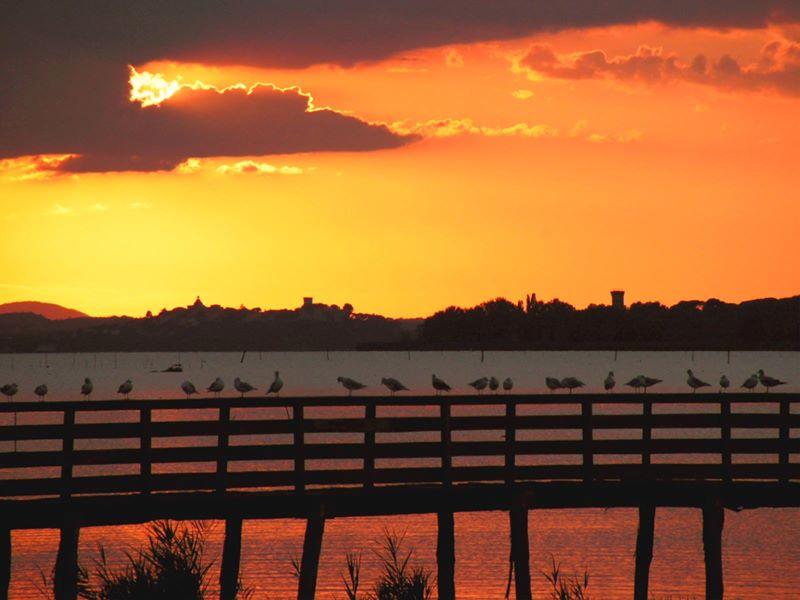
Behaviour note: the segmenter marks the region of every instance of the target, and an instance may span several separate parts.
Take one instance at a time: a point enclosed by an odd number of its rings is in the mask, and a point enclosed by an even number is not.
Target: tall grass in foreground
[[[429,600],[433,595],[432,572],[421,565],[411,565],[413,549],[405,552],[403,548],[403,536],[386,530],[382,548],[375,552],[381,563],[381,573],[371,592],[359,594],[361,571],[361,556],[354,553],[348,553],[346,557],[346,571],[342,576],[347,600]]]
[[[589,583],[589,577],[588,570],[584,570],[582,577],[577,575],[565,576],[561,571],[560,564],[556,562],[555,558],[551,556],[551,567],[549,572],[542,572],[550,587],[549,591],[551,600],[589,600],[589,596],[587,590]]]

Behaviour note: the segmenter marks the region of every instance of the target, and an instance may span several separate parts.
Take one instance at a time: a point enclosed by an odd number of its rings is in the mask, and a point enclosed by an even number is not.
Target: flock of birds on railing
[[[483,376],[467,384],[480,394],[487,390],[496,394],[501,389],[509,394],[514,388],[514,380],[510,376],[502,381],[493,376],[487,377]],[[760,369],[741,384],[740,388],[753,392],[760,384],[768,392],[772,388],[788,383],[766,374]],[[585,387],[584,381],[572,376],[562,378],[546,377],[545,384],[551,393],[564,389],[570,394],[576,389]],[[649,388],[662,382],[663,380],[643,375],[639,375],[624,384],[637,392],[642,391],[646,393]],[[336,381],[346,390],[348,395],[368,387],[367,385],[349,377],[339,376]],[[411,390],[394,377],[383,377],[380,382],[392,394]],[[686,384],[691,388],[693,393],[702,388],[711,387],[711,384],[698,378],[691,369],[687,371]],[[266,391],[266,395],[274,394],[278,397],[284,385],[279,372],[275,371],[273,380]],[[436,395],[453,390],[451,386],[443,379],[434,374],[431,381]],[[238,377],[234,381],[234,388],[241,396],[259,389]],[[0,386],[0,393],[10,401],[19,392],[19,387],[15,382]],[[222,378],[218,377],[205,390],[218,398],[225,388],[225,384]],[[129,400],[134,387],[131,379],[127,379],[117,388],[117,393]],[[89,400],[94,390],[94,385],[91,379],[86,377],[80,389],[80,394]],[[608,393],[612,393],[616,386],[615,372],[610,371],[603,382],[603,388]],[[184,381],[180,386],[187,399],[200,392],[191,381]],[[44,399],[49,390],[47,384],[40,384],[32,392],[40,399]],[[719,393],[725,392],[731,385],[729,378],[723,374],[719,380]]]

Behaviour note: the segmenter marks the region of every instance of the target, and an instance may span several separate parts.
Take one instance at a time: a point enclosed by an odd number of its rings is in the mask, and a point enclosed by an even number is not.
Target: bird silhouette
[[[405,385],[395,378],[389,377],[382,377],[381,382],[386,388],[390,390],[390,393],[392,396],[397,392],[410,390]]]
[[[758,374],[753,374],[744,381],[740,387],[751,391],[755,390],[759,382]]]
[[[81,387],[81,394],[88,399],[91,395],[93,391],[93,383],[91,379],[85,376],[84,382]]]
[[[503,382],[502,386],[503,386],[504,391],[508,392],[512,391],[514,386],[514,382],[512,378],[511,377],[507,377]]]
[[[730,386],[730,381],[728,377],[724,374],[722,374],[719,380],[720,391],[721,393],[727,390]]]
[[[584,387],[584,383],[578,379],[570,376],[562,379],[560,383],[561,387],[569,390],[569,394],[571,394],[573,390],[579,388]]]
[[[640,375],[633,378],[624,385],[633,388],[636,393],[644,386],[644,375]]]
[[[550,391],[552,393],[561,388],[561,382],[559,379],[551,377],[546,377],[545,382],[546,386]]]
[[[18,390],[18,385],[15,383],[9,383],[11,384],[6,384],[0,387],[0,392],[10,401],[12,400],[13,396],[17,394]]]
[[[47,395],[48,391],[48,386],[45,384],[39,384],[34,390],[34,394],[38,397],[43,400],[46,395]]]
[[[477,391],[478,394],[481,394],[483,390],[485,390],[488,385],[489,381],[488,377],[481,377],[469,383],[468,385]]]
[[[278,396],[284,384],[283,380],[281,379],[279,371],[275,371],[273,381],[267,391],[267,395],[271,394],[275,394]]]
[[[646,395],[647,389],[653,386],[662,382],[664,380],[641,375],[642,386]]]
[[[348,392],[348,396],[351,396],[353,391],[357,391],[363,389],[367,387],[366,385],[358,381],[348,377],[338,376],[337,380]]]
[[[243,381],[237,376],[234,381],[234,388],[240,393],[240,397],[243,398],[245,394],[250,392],[256,390],[256,387],[245,381]]]
[[[432,385],[435,390],[436,395],[438,395],[442,392],[447,392],[451,391],[451,386],[449,385],[442,379],[433,374],[432,377]]]
[[[195,385],[190,381],[184,381],[181,385],[181,389],[185,394],[187,399],[189,399],[191,395],[199,393]]]
[[[133,384],[131,380],[127,378],[118,388],[117,393],[125,396],[125,399],[128,400],[133,389]]]
[[[763,369],[759,369],[757,373],[759,382],[764,386],[767,394],[771,388],[776,387],[782,385],[786,385],[787,382],[778,379],[767,375],[764,373]]]
[[[496,393],[500,385],[499,381],[495,376],[491,376],[489,379],[488,386],[491,391]]]
[[[604,381],[604,388],[606,392],[612,393],[615,387],[616,383],[615,376],[613,371],[610,371]]]
[[[691,369],[687,369],[687,385],[692,388],[692,392],[693,394],[699,389],[703,387],[710,387],[710,384],[700,379],[695,375]]]
[[[215,397],[219,398],[220,394],[224,389],[225,385],[223,380],[218,376],[209,386],[207,389],[208,392],[212,392]]]

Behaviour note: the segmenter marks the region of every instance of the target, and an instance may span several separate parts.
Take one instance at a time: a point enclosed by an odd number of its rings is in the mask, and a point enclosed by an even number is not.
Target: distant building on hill
[[[625,292],[621,290],[611,290],[612,306],[613,308],[621,310],[625,310],[626,307],[624,297]]]

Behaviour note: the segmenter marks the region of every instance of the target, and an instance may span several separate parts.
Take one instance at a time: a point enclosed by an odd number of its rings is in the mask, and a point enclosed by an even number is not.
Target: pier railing
[[[800,464],[791,461],[792,454],[800,454],[800,437],[790,434],[800,428],[800,415],[793,412],[800,399],[796,394],[639,394],[527,395],[264,398],[34,402],[0,404],[0,497],[57,496],[214,490],[302,490],[324,486],[374,487],[395,484],[515,483],[537,481],[617,482],[624,481],[787,481],[800,479]]]

